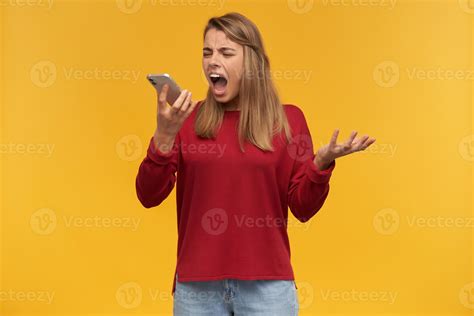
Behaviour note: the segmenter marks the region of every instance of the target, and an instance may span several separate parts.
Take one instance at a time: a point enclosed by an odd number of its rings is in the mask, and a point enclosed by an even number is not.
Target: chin
[[[226,93],[222,95],[217,95],[213,94],[214,97],[216,101],[220,102],[221,103],[226,103],[230,101],[231,99],[227,93]]]

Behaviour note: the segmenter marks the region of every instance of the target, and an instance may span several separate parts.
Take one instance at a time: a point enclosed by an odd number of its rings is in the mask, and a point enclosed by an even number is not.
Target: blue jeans
[[[173,316],[222,316],[226,315],[245,316],[281,316],[298,316],[299,305],[294,280],[245,280],[229,279],[213,281],[193,281],[179,282],[177,273],[175,292],[173,298]]]

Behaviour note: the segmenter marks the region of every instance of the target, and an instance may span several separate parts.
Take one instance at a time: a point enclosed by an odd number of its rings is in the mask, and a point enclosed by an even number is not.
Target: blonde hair
[[[264,48],[260,33],[256,25],[244,16],[238,13],[232,12],[219,17],[212,17],[208,22],[204,30],[204,39],[208,30],[213,28],[224,32],[230,40],[243,46],[244,72],[240,83],[239,100],[240,117],[238,129],[238,137],[241,150],[245,151],[242,144],[245,139],[261,149],[273,151],[272,139],[275,134],[284,130],[287,140],[291,142],[291,133],[287,118],[279,97],[270,75],[270,64]],[[198,108],[195,124],[195,131],[197,135],[206,138],[214,138],[222,122],[225,110],[214,97],[210,86],[206,97]]]

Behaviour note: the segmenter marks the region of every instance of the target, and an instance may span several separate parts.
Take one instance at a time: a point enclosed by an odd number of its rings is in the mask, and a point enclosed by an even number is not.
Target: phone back
[[[167,101],[170,105],[174,104],[174,103],[179,96],[181,92],[180,88],[177,84],[171,77],[169,74],[163,73],[165,74],[151,74],[147,75],[147,78],[153,86],[154,86],[158,93],[160,93],[162,88],[163,88],[164,84],[168,84],[169,88],[167,94]]]

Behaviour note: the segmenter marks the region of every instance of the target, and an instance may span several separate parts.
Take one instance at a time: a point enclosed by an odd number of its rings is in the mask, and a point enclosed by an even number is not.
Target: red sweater
[[[329,180],[336,161],[332,161],[327,170],[319,171],[313,161],[315,156],[310,133],[303,113],[296,105],[284,105],[294,142],[284,145],[284,133],[273,138],[274,152],[264,152],[249,142],[244,143],[245,153],[240,151],[237,133],[237,125],[241,111],[225,111],[223,122],[215,140],[198,137],[194,131],[194,122],[199,104],[185,121],[177,136],[172,151],[165,153],[156,148],[151,137],[146,157],[141,163],[136,179],[136,189],[138,198],[144,207],[149,208],[160,205],[173,189],[176,182],[176,195],[178,235],[176,271],[180,281],[201,281],[231,278],[244,280],[271,279],[294,280],[290,257],[290,247],[287,231],[288,207],[299,221],[306,222],[321,208],[329,192]],[[171,293],[174,294],[176,282],[175,272]]]

